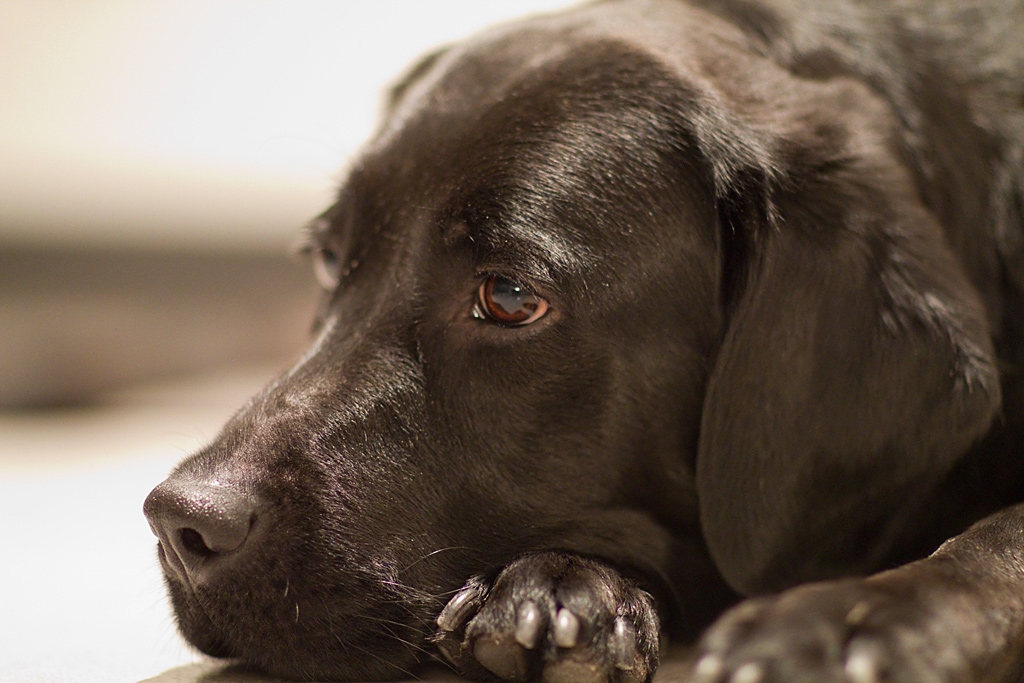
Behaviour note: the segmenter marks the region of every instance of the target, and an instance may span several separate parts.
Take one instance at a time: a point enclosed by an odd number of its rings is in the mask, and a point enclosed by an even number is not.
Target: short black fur
[[[1024,474],[1021,369],[1024,358],[1024,4],[1008,1],[612,0],[497,28],[431,54],[392,90],[380,128],[353,166],[336,202],[310,229],[311,252],[332,267],[310,351],[241,410],[211,445],[185,461],[146,501],[181,631],[198,649],[296,679],[395,679],[440,656],[469,677],[640,683],[656,671],[660,630],[700,639],[694,681],[1014,681],[1024,669]],[[482,309],[481,282],[510,281],[547,305],[546,314],[525,327],[498,324]]]

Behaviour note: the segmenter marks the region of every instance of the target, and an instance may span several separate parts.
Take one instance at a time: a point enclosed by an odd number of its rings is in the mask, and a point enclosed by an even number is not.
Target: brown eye
[[[341,269],[340,260],[336,252],[331,249],[324,247],[312,249],[312,254],[314,273],[318,283],[326,290],[330,291],[336,288],[340,280],[341,274]]]
[[[477,309],[485,318],[501,325],[510,326],[524,326],[537,321],[547,313],[549,306],[547,301],[526,288],[506,278],[491,275],[481,283],[479,290],[479,303]]]

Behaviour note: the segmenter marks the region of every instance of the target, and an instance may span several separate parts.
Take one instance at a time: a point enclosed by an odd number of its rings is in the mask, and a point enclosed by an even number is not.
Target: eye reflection
[[[336,252],[329,248],[323,247],[312,250],[313,266],[315,277],[322,288],[329,291],[335,289],[340,281],[341,273],[341,269],[340,260]]]
[[[479,298],[478,309],[486,319],[504,326],[525,326],[538,320],[546,314],[549,308],[547,301],[527,288],[509,279],[500,276],[490,275],[481,283],[478,294]]]

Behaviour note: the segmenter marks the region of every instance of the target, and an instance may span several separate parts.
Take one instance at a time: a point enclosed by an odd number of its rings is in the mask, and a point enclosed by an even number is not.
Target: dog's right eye
[[[549,305],[547,300],[519,284],[501,276],[492,275],[485,278],[478,289],[478,301],[474,309],[474,316],[491,321],[505,327],[521,327],[537,321],[549,311]]]
[[[341,274],[341,267],[340,260],[336,252],[329,248],[325,247],[320,247],[312,250],[313,266],[315,276],[320,286],[329,291],[334,290],[337,286],[340,280]]]

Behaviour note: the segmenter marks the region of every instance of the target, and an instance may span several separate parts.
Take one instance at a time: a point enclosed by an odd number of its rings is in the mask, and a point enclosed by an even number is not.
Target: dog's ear
[[[442,46],[422,56],[395,81],[386,93],[383,105],[385,119],[393,111],[413,86],[420,82],[423,78],[450,49],[446,46]]]
[[[915,516],[936,482],[988,428],[1000,402],[998,378],[985,310],[935,218],[923,205],[910,175],[891,150],[887,113],[871,106],[866,89],[842,86],[826,92],[822,86],[793,105],[789,120],[776,119],[772,138],[762,143],[764,164],[733,162],[730,181],[719,183],[725,263],[726,328],[706,390],[696,468],[702,526],[713,558],[733,588],[751,594],[838,574],[879,562]]]

